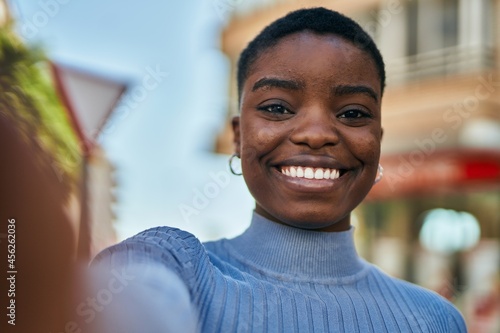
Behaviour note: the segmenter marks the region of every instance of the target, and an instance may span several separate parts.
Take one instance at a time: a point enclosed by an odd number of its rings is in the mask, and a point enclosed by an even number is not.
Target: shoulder
[[[409,282],[389,276],[381,271],[377,267],[372,271],[378,276],[379,286],[382,293],[387,293],[402,311],[408,311],[415,320],[421,325],[427,326],[431,323],[440,327],[445,332],[467,332],[465,322],[462,315],[456,307],[449,301],[435,292]]]
[[[185,231],[175,228],[163,226],[149,229],[142,232],[102,251],[95,257],[92,263],[93,266],[123,267],[138,264],[160,264],[172,270],[176,273],[184,280],[192,280],[199,266],[203,266],[208,259],[204,248],[200,241],[193,235]]]
[[[151,332],[160,329],[166,332],[197,332],[197,306],[200,295],[198,291],[200,284],[199,271],[196,271],[203,261],[204,251],[199,241],[193,235],[178,229],[166,227],[159,227],[144,231],[99,253],[93,261],[87,273],[89,285],[88,290],[89,296],[97,295],[94,299],[100,310],[90,313],[81,307],[77,310],[79,315],[90,316],[84,321],[90,325],[88,332],[109,332],[108,328],[113,327],[113,331]]]

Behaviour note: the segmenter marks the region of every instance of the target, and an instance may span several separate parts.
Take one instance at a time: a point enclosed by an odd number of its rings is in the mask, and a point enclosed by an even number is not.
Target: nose
[[[324,108],[318,107],[311,108],[302,110],[300,116],[295,118],[296,123],[293,131],[290,136],[290,140],[294,143],[300,145],[304,144],[308,146],[312,149],[319,149],[325,146],[338,144],[339,140],[339,134],[337,130],[334,117],[330,111]]]

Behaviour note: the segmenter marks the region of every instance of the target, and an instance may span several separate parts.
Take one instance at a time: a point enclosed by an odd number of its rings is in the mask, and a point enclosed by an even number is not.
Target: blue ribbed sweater
[[[141,279],[139,283],[149,283],[157,297],[177,291],[185,290],[186,301],[197,317],[197,330],[204,332],[305,332],[466,332],[464,320],[455,307],[437,294],[412,284],[390,277],[358,256],[353,243],[353,229],[345,232],[322,232],[303,230],[275,223],[254,213],[250,228],[239,237],[201,244],[193,235],[175,228],[159,227],[145,231],[102,252],[94,261],[117,270],[137,264],[144,266],[155,265],[166,269],[174,279],[156,277],[154,284]],[[169,321],[188,317],[179,302],[155,306],[156,311],[167,314],[174,310],[182,312]]]

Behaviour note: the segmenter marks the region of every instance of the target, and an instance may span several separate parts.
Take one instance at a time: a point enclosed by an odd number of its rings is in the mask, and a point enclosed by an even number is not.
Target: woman
[[[128,277],[132,287],[126,293],[116,293],[120,306],[133,297],[137,310],[128,311],[141,323],[145,332],[155,325],[172,331],[237,332],[466,332],[465,324],[459,312],[449,303],[435,293],[390,277],[357,256],[354,248],[350,214],[369,192],[377,176],[382,134],[380,108],[385,82],[384,62],[373,41],[356,23],[338,13],[322,8],[295,11],[274,22],[260,33],[242,53],[238,66],[240,116],[233,119],[235,158],[241,158],[242,173],[256,204],[251,226],[240,237],[202,244],[189,233],[167,227],[150,229],[102,252],[95,260],[95,265],[110,267]]]

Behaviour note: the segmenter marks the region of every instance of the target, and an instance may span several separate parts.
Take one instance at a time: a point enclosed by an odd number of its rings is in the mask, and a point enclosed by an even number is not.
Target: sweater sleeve
[[[197,312],[195,299],[197,295],[197,271],[200,265],[199,257],[207,256],[201,244],[192,234],[173,228],[161,227],[147,230],[103,251],[95,257],[91,265],[92,281],[94,285],[93,294],[97,295],[96,302],[103,309],[93,318],[87,317],[92,324],[92,329],[101,332],[120,332],[121,330],[129,332],[197,332]],[[103,294],[106,289],[110,289],[111,301],[100,302],[99,293]]]
[[[171,270],[176,274],[189,286],[194,286],[196,282],[196,273],[199,265],[206,255],[203,246],[192,234],[175,228],[165,227],[157,227],[142,232],[116,245],[110,247],[104,250],[96,256],[91,265],[94,266],[106,266],[111,268],[120,267],[136,264],[157,264],[165,267]]]
[[[446,303],[448,314],[449,331],[450,333],[454,332],[461,333],[467,333],[467,329],[466,324],[463,317],[459,311],[451,304],[450,303]]]

